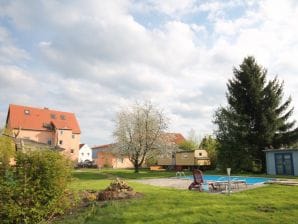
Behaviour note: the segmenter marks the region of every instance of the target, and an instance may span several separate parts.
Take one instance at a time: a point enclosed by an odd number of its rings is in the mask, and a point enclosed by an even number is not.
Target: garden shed
[[[266,153],[266,162],[267,174],[274,175],[289,175],[298,176],[298,149],[268,149],[263,151]]]

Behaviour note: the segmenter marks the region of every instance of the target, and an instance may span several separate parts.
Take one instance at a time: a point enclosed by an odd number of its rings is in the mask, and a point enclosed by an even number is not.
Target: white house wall
[[[89,146],[85,144],[79,151],[79,162],[84,162],[82,161],[88,160],[92,161],[92,151],[90,147],[89,149]]]

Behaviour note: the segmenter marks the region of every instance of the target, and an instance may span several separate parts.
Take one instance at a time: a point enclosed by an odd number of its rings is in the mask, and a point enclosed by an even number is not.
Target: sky
[[[112,133],[115,127],[116,113],[138,102],[150,101],[169,118],[168,132],[181,132],[186,138],[192,128],[199,138],[213,133],[215,127],[212,122],[215,109],[226,104],[226,82],[233,77],[233,68],[239,66],[245,57],[254,56],[259,64],[268,70],[268,80],[277,76],[280,81],[284,81],[284,98],[292,96],[292,105],[295,109],[292,119],[298,119],[298,0],[208,0],[86,0],[34,0],[0,0],[0,125],[4,126],[9,104],[17,104],[66,111],[75,113],[81,128],[81,142],[91,146],[110,143],[114,141]]]

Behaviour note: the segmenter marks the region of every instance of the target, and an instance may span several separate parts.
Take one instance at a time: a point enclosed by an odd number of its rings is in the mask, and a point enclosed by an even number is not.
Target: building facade
[[[298,176],[298,149],[269,149],[264,151],[266,154],[266,164],[267,174],[274,175],[289,175]]]
[[[97,155],[93,157],[93,160],[96,164],[98,168],[133,168],[133,164],[131,162],[128,157],[124,156],[117,155],[117,154],[113,152],[112,147],[113,149],[113,144],[105,144],[107,145],[103,145],[92,147],[93,154]]]
[[[178,150],[179,152],[179,145],[185,141],[185,140],[184,136],[180,133],[165,133],[163,134],[162,135],[162,140],[163,138],[165,144],[160,147],[162,147],[165,149],[161,150],[161,152],[159,156],[158,154],[157,163],[158,165],[167,166],[175,166],[176,163],[175,158],[175,154]]]
[[[6,128],[10,130],[16,139],[22,139],[45,144],[53,147],[57,147],[63,149],[62,152],[64,154],[74,161],[78,161],[80,138],[81,131],[78,122],[74,113],[65,112],[53,110],[46,108],[38,108],[11,104],[9,107],[6,122]]]
[[[81,162],[83,162],[87,160],[92,161],[92,149],[86,144],[80,144],[79,153],[78,161]]]

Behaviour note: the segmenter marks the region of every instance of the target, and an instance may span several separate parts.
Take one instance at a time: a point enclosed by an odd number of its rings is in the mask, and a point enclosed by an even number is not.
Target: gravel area
[[[296,179],[276,179],[271,181],[268,183],[273,183],[283,185],[294,186],[298,186],[298,180]]]
[[[188,190],[188,186],[192,183],[192,180],[188,179],[172,178],[159,178],[157,179],[148,179],[134,180],[134,182],[137,182],[154,186],[163,187],[168,187],[178,189]],[[245,185],[242,186],[238,189],[232,189],[232,192],[237,192],[241,191],[255,188],[265,186],[265,184],[256,184],[254,185],[249,185],[245,186]],[[223,193],[221,192],[211,192],[214,193]]]
[[[149,179],[133,180],[136,182],[141,182],[139,183],[147,184],[155,186],[164,187],[170,187],[178,189],[188,189],[188,187],[191,183],[193,181],[188,179],[170,178],[159,178],[157,179]]]

